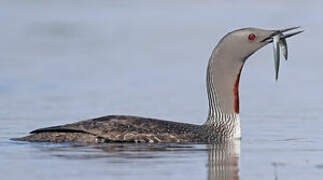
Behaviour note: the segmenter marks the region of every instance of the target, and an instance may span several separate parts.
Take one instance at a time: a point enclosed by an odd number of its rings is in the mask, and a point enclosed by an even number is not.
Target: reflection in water
[[[188,160],[190,159],[193,154],[200,153],[204,155],[207,150],[208,160],[207,164],[208,170],[208,180],[239,180],[239,167],[240,145],[240,140],[230,142],[204,145],[184,144],[116,144],[103,144],[89,145],[62,143],[59,145],[55,145],[46,143],[46,147],[41,143],[34,144],[39,150],[56,157],[63,158],[69,160],[82,160],[105,159],[113,159],[113,161],[109,161],[109,163],[116,163],[120,162],[125,163],[129,162],[130,166],[133,160],[139,159],[145,159],[153,163],[157,159],[171,159],[168,163],[174,163],[175,158],[180,156]],[[167,166],[167,162],[163,165]]]
[[[208,180],[238,180],[239,178],[239,166],[240,146],[240,142],[241,141],[237,140],[231,142],[219,144],[213,144],[207,145],[208,147],[208,155],[209,153],[208,162]]]

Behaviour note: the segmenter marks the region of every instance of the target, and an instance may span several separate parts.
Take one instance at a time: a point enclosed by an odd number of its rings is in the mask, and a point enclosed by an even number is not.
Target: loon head
[[[281,34],[280,39],[283,40],[287,38],[291,37],[304,31],[299,31],[289,34],[283,35],[282,33],[299,28],[298,26],[284,29],[276,30],[268,30],[256,28],[249,28],[239,29],[231,32],[224,36],[218,44],[216,49],[221,49],[222,53],[227,53],[233,58],[244,62],[249,57],[258,50],[268,44],[272,42],[275,36]]]

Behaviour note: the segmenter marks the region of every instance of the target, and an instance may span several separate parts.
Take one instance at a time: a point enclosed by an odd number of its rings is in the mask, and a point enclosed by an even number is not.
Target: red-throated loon
[[[298,28],[294,27],[292,28],[277,30],[266,30],[255,28],[248,28],[236,30],[225,35],[220,41],[213,51],[208,63],[207,72],[207,88],[209,103],[209,112],[207,120],[204,124],[198,125],[168,121],[132,116],[107,116],[59,126],[38,129],[31,132],[31,135],[20,138],[16,138],[13,140],[37,142],[82,142],[89,143],[112,142],[183,142],[206,143],[222,140],[237,138],[241,138],[239,112],[239,95],[238,91],[240,75],[244,64],[248,57],[261,48],[271,42],[277,43],[277,35],[280,35],[278,39],[283,41],[287,38],[302,32],[300,31],[285,35],[281,33]],[[275,51],[277,54],[277,47]]]

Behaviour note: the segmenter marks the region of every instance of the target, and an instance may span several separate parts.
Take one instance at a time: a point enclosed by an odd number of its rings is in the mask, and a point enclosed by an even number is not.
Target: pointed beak
[[[278,30],[274,30],[273,33],[272,33],[267,37],[261,41],[259,42],[264,42],[269,43],[273,42],[273,37],[277,35],[277,34],[281,34],[288,31],[294,30],[300,28],[300,26],[295,26],[297,27],[292,27],[284,29]],[[280,36],[280,39],[284,39],[294,36],[303,32],[305,30],[300,30],[302,31],[297,31],[292,33],[286,34],[282,34],[284,35]]]

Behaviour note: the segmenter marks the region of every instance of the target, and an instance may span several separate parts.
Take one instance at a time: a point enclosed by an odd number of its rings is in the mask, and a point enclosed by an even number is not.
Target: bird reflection
[[[224,143],[216,144],[211,144],[207,145],[208,147],[208,180],[238,180],[239,178],[239,166],[240,146],[240,142],[241,141],[237,140],[236,141],[232,141]]]
[[[117,158],[130,160],[139,159],[150,159],[152,160],[166,157],[160,154],[162,153],[153,153],[156,152],[178,152],[180,155],[183,152],[190,152],[194,153],[199,152],[207,153],[208,157],[207,165],[208,171],[208,180],[239,180],[239,167],[240,145],[240,140],[235,141],[232,141],[223,143],[209,144],[205,145],[197,144],[134,144],[127,143],[115,144],[98,144],[94,145],[78,144],[59,144],[61,145],[43,144],[40,143],[33,145],[43,151],[49,153],[53,156],[70,160],[74,160],[103,159]]]

